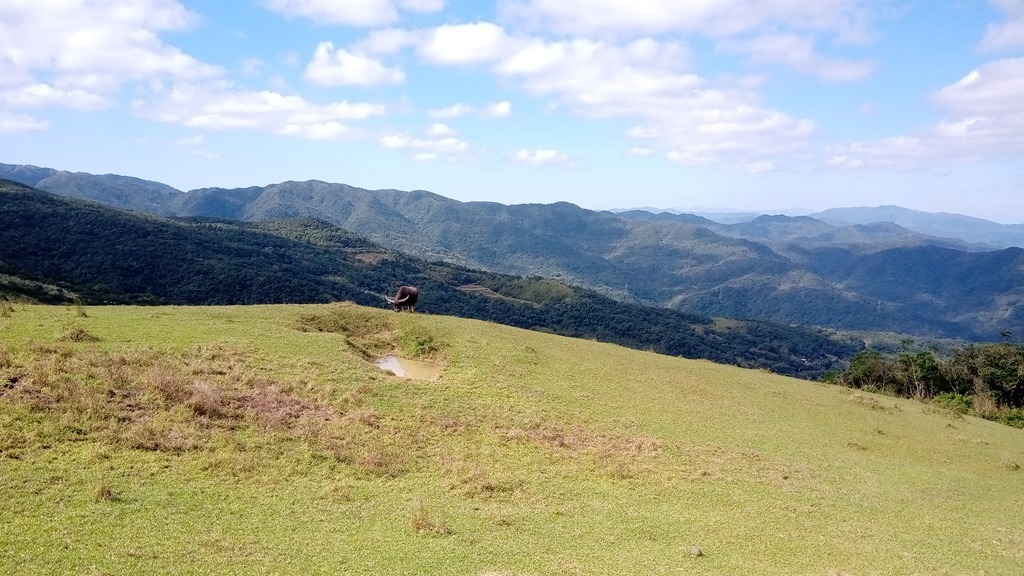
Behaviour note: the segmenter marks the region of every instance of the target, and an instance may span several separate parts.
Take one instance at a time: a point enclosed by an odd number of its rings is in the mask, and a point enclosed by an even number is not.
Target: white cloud
[[[862,40],[865,34],[869,0],[819,0],[812,2],[789,0],[709,0],[691,1],[669,0],[640,0],[629,2],[618,0],[511,0],[501,5],[503,18],[537,29],[550,30],[565,34],[593,35],[685,33],[703,35],[716,38],[749,32],[763,28],[829,31],[846,40]]]
[[[222,68],[203,63],[162,41],[159,35],[164,32],[186,30],[199,20],[176,0],[67,0],[59,1],[38,0],[30,2],[0,2],[0,85],[9,87],[0,94],[0,100],[7,108],[61,107],[79,110],[94,110],[113,105],[123,85],[130,82],[138,86],[173,81],[195,81],[216,78],[225,74]],[[6,131],[43,128],[47,123],[8,113],[5,117]]]
[[[322,23],[339,24],[366,27],[371,27],[389,24],[398,19],[398,12],[391,0],[265,0],[264,5],[269,9],[289,17],[304,18]]]
[[[18,88],[6,90],[0,90],[0,103],[12,108],[29,107],[58,106],[80,110],[96,110],[108,106],[111,102],[107,97],[80,88],[64,89],[56,88],[50,85],[37,83],[22,86]]]
[[[353,49],[368,54],[394,54],[407,47],[416,45],[421,39],[421,32],[395,28],[373,30],[367,37],[353,45]]]
[[[313,58],[305,70],[305,78],[314,83],[325,86],[337,86],[348,85],[369,86],[385,84],[397,84],[405,81],[405,76],[401,69],[388,67],[375,59],[341,49],[335,49],[333,42],[320,42],[315,50]]]
[[[587,40],[549,42],[533,39],[502,59],[496,67],[499,74],[521,80],[526,90],[537,95],[559,95],[577,105],[578,110],[584,108],[599,115],[607,115],[599,111],[606,103],[613,107],[620,102],[625,103],[637,96],[672,93],[693,88],[701,81],[697,75],[676,72],[681,63],[688,60],[685,50],[675,43],[658,43],[648,40],[637,41],[629,45],[619,46]],[[638,43],[646,46],[643,51],[634,48]]]
[[[952,85],[943,88],[936,93],[935,100],[942,107],[958,116],[967,116],[1024,113],[1024,58],[998,60],[987,63],[969,73]]]
[[[445,5],[445,0],[399,0],[399,5],[404,9],[417,12],[426,13],[430,13],[439,11],[443,9]]]
[[[339,139],[348,135],[351,131],[350,127],[338,121],[324,121],[320,122],[287,123],[277,132],[283,135],[294,136],[314,140],[332,140]]]
[[[153,0],[145,3],[129,0],[66,0],[56,5],[47,1],[21,2],[0,6],[0,22],[6,23],[0,38],[0,59],[6,61],[4,66],[27,72],[40,71],[50,72],[60,77],[87,74],[100,74],[114,81],[147,78],[162,75],[185,79],[198,79],[222,74],[222,68],[201,63],[175,47],[164,44],[158,37],[159,32],[184,30],[193,24],[198,18],[174,0]]]
[[[191,145],[197,145],[202,143],[205,141],[205,137],[201,134],[188,137],[185,137],[171,141],[170,144],[173,145],[182,145],[186,146]]]
[[[646,157],[654,155],[657,151],[653,148],[641,147],[637,146],[632,148],[628,152],[630,156],[639,157]]]
[[[511,104],[508,100],[499,102],[488,104],[480,111],[480,116],[487,118],[504,118],[511,115]]]
[[[432,118],[439,119],[451,119],[469,115],[475,115],[481,118],[504,118],[510,116],[512,111],[511,103],[508,100],[486,104],[480,107],[471,106],[460,102],[445,108],[428,110],[427,115]]]
[[[18,133],[36,130],[42,130],[49,126],[48,122],[39,120],[26,115],[14,114],[0,109],[0,134],[5,134]]]
[[[391,53],[411,45],[423,60],[436,65],[458,66],[467,64],[486,65],[502,81],[533,95],[549,99],[548,112],[561,108],[585,117],[631,119],[636,123],[628,135],[644,142],[637,147],[673,152],[677,161],[745,165],[765,161],[766,157],[791,152],[803,146],[815,132],[814,122],[766,107],[756,90],[763,81],[763,75],[727,75],[710,81],[691,70],[692,53],[685,43],[644,37],[618,43],[581,38],[551,41],[537,36],[513,36],[494,23],[480,22],[410,31],[388,29],[379,36],[372,35],[355,46]],[[813,52],[813,39],[778,36],[772,57],[783,58],[787,47],[798,46],[802,51],[788,62],[829,80],[847,80],[868,74],[872,67],[864,62],[826,59]],[[464,103],[426,112],[431,118],[448,119],[464,116],[501,117],[511,112],[511,102],[503,101],[478,108]],[[676,3],[646,2],[637,7],[672,8]],[[751,53],[754,44],[743,47]]]
[[[1001,156],[1019,157],[1024,151],[1024,58],[996,60],[983,65],[967,74],[958,81],[939,90],[933,96],[933,101],[944,114],[944,119],[936,124],[915,134],[897,136],[866,142],[857,142],[835,147],[830,150],[827,165],[844,167],[879,166],[897,168],[911,168],[925,163],[970,161]]]
[[[756,174],[773,171],[776,167],[773,162],[763,160],[742,164],[732,165],[731,168],[752,174]]]
[[[457,131],[442,123],[434,123],[426,129],[427,138],[417,138],[405,133],[395,133],[380,137],[378,141],[383,147],[391,149],[412,152],[412,159],[419,161],[432,161],[442,157],[450,162],[465,160],[470,157],[471,150],[469,144],[457,137]]]
[[[248,76],[254,76],[260,74],[264,67],[263,61],[258,58],[250,57],[242,60],[240,64],[240,69],[242,73]]]
[[[489,22],[479,22],[469,24],[445,25],[435,28],[428,32],[418,45],[418,53],[425,59],[436,64],[470,64],[490,61],[500,55],[508,39],[501,27]]]
[[[534,36],[511,36],[497,24],[478,22],[412,31],[388,30],[385,36],[369,38],[358,46],[376,45],[378,49],[388,51],[412,45],[423,60],[438,65],[484,64],[503,81],[518,86],[528,94],[550,99],[548,111],[561,108],[585,117],[632,119],[636,124],[628,135],[644,142],[637,147],[673,151],[675,160],[688,163],[755,164],[770,156],[791,152],[803,146],[815,132],[814,122],[763,106],[756,90],[762,80],[760,75],[725,76],[712,81],[691,71],[692,55],[688,46],[678,41],[639,38],[619,43],[586,39],[548,40]],[[807,71],[831,80],[852,79],[870,73],[870,66],[860,62],[824,59],[814,53],[812,40],[778,37],[774,55],[781,59],[786,47],[802,43],[802,52],[789,63],[805,65]],[[462,103],[426,112],[434,119],[449,119],[473,114],[482,117],[502,117],[511,112],[511,102],[503,101],[478,108]],[[657,8],[671,6],[655,2]]]
[[[434,137],[453,136],[457,134],[455,130],[442,123],[434,123],[427,129],[427,134]]]
[[[334,139],[351,136],[351,129],[347,123],[385,114],[386,110],[383,105],[374,103],[341,101],[324,104],[316,104],[296,95],[286,95],[270,91],[251,91],[223,82],[212,84],[179,84],[170,89],[136,98],[131,105],[135,113],[154,120],[182,125],[193,128],[224,130],[229,129],[249,129],[313,139]]]
[[[571,162],[568,156],[553,149],[537,149],[533,150],[521,149],[511,158],[520,163],[535,166],[558,165],[567,165]]]
[[[454,136],[446,136],[438,138],[416,138],[404,133],[385,135],[379,139],[379,143],[386,148],[398,150],[414,151],[414,158],[421,160],[434,158],[441,156],[452,158],[465,155],[470,151],[467,143]]]
[[[33,79],[28,70],[17,65],[3,54],[5,43],[3,39],[4,28],[0,24],[0,87],[5,86],[15,86],[25,84],[32,83]]]
[[[831,167],[844,168],[861,168],[864,164],[862,159],[855,158],[849,155],[842,154],[844,155],[834,155],[826,160],[826,165]]]
[[[424,13],[435,12],[444,8],[445,0],[399,0],[395,3],[391,0],[264,0],[263,4],[268,9],[291,18],[304,18],[319,23],[337,24],[364,27],[375,27],[390,24],[399,19],[399,9]]]
[[[983,38],[980,44],[980,48],[985,51],[997,51],[1024,47],[1024,0],[992,0],[993,4],[1006,13],[1007,21],[999,23],[990,23],[987,27]]]
[[[746,163],[761,161],[763,157],[792,151],[804,144],[814,131],[814,122],[762,106],[758,93],[749,89],[715,85],[698,75],[685,71],[690,52],[678,44],[644,39],[620,46],[587,40],[550,42],[535,39],[519,44],[518,48],[495,65],[498,73],[510,79],[518,79],[526,91],[536,95],[557,97],[577,114],[599,118],[630,118],[639,122],[626,134],[645,143],[640,147],[670,150],[673,161],[689,164]]]
[[[427,115],[433,118],[442,119],[449,119],[463,116],[472,112],[472,108],[465,104],[461,103],[457,103],[445,108],[428,110]]]
[[[736,53],[746,55],[750,63],[755,65],[778,64],[789,67],[799,72],[812,75],[827,81],[849,81],[862,79],[872,74],[875,66],[871,61],[829,58],[816,53],[813,36],[792,34],[766,34],[742,40],[727,40],[718,43],[718,49],[728,53]]]
[[[280,55],[279,59],[282,64],[290,68],[298,68],[302,62],[302,56],[298,51],[290,50]]]

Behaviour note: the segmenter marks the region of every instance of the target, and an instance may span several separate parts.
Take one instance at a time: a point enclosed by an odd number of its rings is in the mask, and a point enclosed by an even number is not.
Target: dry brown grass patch
[[[661,458],[663,441],[650,437],[607,434],[591,431],[581,426],[568,427],[549,423],[536,423],[526,428],[515,427],[497,430],[498,436],[507,442],[525,442],[536,445],[561,457],[572,459],[586,459],[592,461],[598,472],[622,479],[632,478],[652,472],[665,464]]]
[[[116,502],[121,500],[121,496],[105,481],[98,484],[94,493],[94,500],[97,502]]]
[[[213,431],[252,428],[285,431],[296,437],[310,439],[324,428],[310,423],[337,421],[341,418],[332,408],[300,397],[293,388],[259,376],[246,367],[243,356],[235,351],[219,348],[202,348],[187,352],[179,358],[148,351],[107,354],[96,350],[71,350],[58,346],[30,346],[23,361],[17,361],[9,354],[10,365],[3,369],[4,383],[0,388],[0,395],[32,409],[55,413],[64,430],[72,426],[81,433],[97,433],[99,438],[141,449],[179,452],[206,446]]]
[[[84,342],[94,342],[99,341],[99,338],[89,332],[83,326],[68,326],[58,336],[57,340],[61,342],[75,342],[79,343]]]
[[[944,407],[932,404],[922,407],[922,413],[933,415],[953,420],[965,420],[964,415],[954,410]]]
[[[209,442],[209,429],[189,418],[187,414],[177,411],[177,413],[144,414],[132,422],[122,431],[111,431],[113,436],[118,443],[125,444],[134,449],[177,453],[200,449]]]
[[[902,410],[895,402],[888,406],[887,406],[876,399],[858,392],[853,392],[848,399],[855,404],[869,409],[889,413],[898,412]]]
[[[495,473],[487,470],[477,463],[454,458],[448,458],[442,463],[445,467],[448,489],[453,492],[465,497],[485,499],[516,492],[521,486],[521,480],[510,476],[506,473]]]
[[[30,433],[0,430],[0,447],[10,453],[66,439],[85,438],[136,449],[177,453],[218,447],[229,434],[232,445],[262,445],[261,434],[279,435],[284,439],[302,442],[319,453],[371,475],[396,478],[413,469],[424,455],[429,441],[422,426],[409,426],[406,421],[392,421],[366,400],[375,394],[372,386],[361,386],[345,394],[325,393],[320,387],[275,380],[250,367],[245,353],[227,347],[199,347],[176,355],[145,350],[112,353],[64,344],[46,344],[4,353],[4,368],[0,368],[0,398],[51,414],[46,421],[54,423]],[[226,466],[236,468],[242,464],[226,461]]]
[[[353,255],[354,259],[362,263],[375,265],[375,264],[392,259],[391,255],[381,252],[360,252]]]
[[[447,536],[452,534],[452,530],[441,520],[434,518],[431,512],[422,500],[418,499],[413,503],[410,521],[410,526],[415,533],[436,536]]]

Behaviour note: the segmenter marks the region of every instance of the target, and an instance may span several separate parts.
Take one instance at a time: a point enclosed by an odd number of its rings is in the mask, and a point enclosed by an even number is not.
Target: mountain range
[[[383,295],[408,282],[420,288],[423,295],[417,307],[419,312],[460,316],[581,338],[594,339],[671,355],[700,358],[814,379],[839,366],[863,346],[860,342],[815,330],[756,321],[724,321],[698,315],[620,302],[583,288],[570,287],[544,278],[521,278],[439,262],[431,263],[390,250],[319,219],[299,218],[261,222],[199,218],[170,218],[126,211],[83,200],[62,197],[7,180],[0,180],[0,316],[10,315],[10,298],[52,303],[179,305],[218,305],[352,301],[362,305],[385,306]]]
[[[913,335],[992,340],[1002,331],[1024,332],[1024,249],[1024,228],[951,215],[933,215],[892,207],[834,210],[811,216],[762,215],[748,222],[722,224],[696,215],[634,211],[616,213],[587,210],[568,203],[509,205],[486,202],[460,202],[426,191],[371,190],[320,181],[292,182],[237,189],[206,188],[182,192],[163,184],[119,175],[95,175],[28,166],[0,164],[0,176],[63,196],[94,200],[114,207],[165,216],[213,218],[257,222],[303,217],[326,221],[383,246],[424,259],[520,276],[544,277],[592,289],[618,300],[703,315],[852,330],[888,331]],[[873,209],[881,220],[870,222]]]

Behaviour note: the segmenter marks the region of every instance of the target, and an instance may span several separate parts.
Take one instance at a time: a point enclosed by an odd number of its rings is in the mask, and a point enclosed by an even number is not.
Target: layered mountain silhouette
[[[986,223],[1006,233],[986,243],[956,227],[926,235],[889,221],[841,224],[835,212],[829,219],[765,215],[748,222],[721,224],[694,215],[632,211],[617,213],[587,210],[568,203],[511,205],[483,202],[460,202],[426,191],[370,190],[322,181],[284,182],[267,186],[232,189],[205,188],[183,193],[163,184],[121,176],[72,173],[26,166],[0,165],[0,175],[56,194],[89,199],[119,208],[162,215],[216,218],[257,222],[303,217],[327,221],[376,243],[420,258],[515,275],[545,277],[599,291],[618,300],[706,315],[755,319],[789,324],[986,340],[998,338],[1001,331],[1024,331],[1024,249],[998,247],[1012,241],[1015,227]]]

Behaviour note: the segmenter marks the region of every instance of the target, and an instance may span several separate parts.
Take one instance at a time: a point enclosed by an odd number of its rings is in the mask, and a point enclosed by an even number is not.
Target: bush
[[[1018,428],[1024,429],[1024,409],[1015,409],[1005,408],[999,410],[994,416],[994,420],[1003,424]]]
[[[945,409],[964,415],[969,414],[973,408],[973,398],[967,395],[956,393],[945,393],[937,396],[932,399],[932,404]]]

